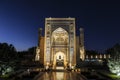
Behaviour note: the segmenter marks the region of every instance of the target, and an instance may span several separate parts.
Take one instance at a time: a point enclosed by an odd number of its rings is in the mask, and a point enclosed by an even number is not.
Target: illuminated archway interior
[[[67,57],[66,56],[68,52],[68,45],[69,41],[68,37],[69,39],[68,35],[69,36],[67,32],[67,31],[60,27],[58,28],[57,29],[53,31],[52,36],[51,40],[52,38],[52,51],[54,58],[53,63],[55,67],[58,66],[65,66],[66,64],[66,59]]]
[[[66,57],[65,53],[64,53],[60,51],[56,53],[55,56],[54,63],[55,61],[56,68],[60,67],[58,68],[63,67],[67,64],[65,64],[66,58]]]
[[[68,35],[67,31],[60,27],[58,28],[54,31],[53,30],[52,37],[52,45],[67,45],[68,43]]]

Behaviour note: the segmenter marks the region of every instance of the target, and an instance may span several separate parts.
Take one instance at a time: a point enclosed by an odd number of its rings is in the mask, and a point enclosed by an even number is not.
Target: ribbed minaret
[[[42,34],[42,28],[39,28],[38,33],[38,46],[40,46],[40,42]]]
[[[35,61],[39,61],[40,59],[40,42],[42,34],[42,28],[39,28],[38,33],[38,44],[36,50],[36,52]]]
[[[84,44],[84,32],[83,28],[80,28],[80,57],[84,62],[85,57],[85,53]]]

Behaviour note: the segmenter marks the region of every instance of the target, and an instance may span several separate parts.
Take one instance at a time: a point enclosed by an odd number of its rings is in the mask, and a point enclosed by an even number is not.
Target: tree
[[[112,58],[115,57],[119,52],[120,54],[120,44],[116,43],[118,44],[116,44],[111,48],[107,49],[105,52],[106,54],[110,54]]]
[[[0,61],[8,61],[6,62],[13,60],[15,60],[17,57],[17,53],[15,48],[11,43],[10,45],[7,43],[0,43],[0,57],[1,55]]]
[[[28,59],[26,60],[32,61],[35,57],[36,51],[35,53],[36,47],[31,47],[30,49],[29,47],[27,51],[22,51],[18,52],[19,58],[20,59],[22,60],[23,58],[23,60]]]
[[[111,54],[112,55],[110,60],[108,60],[108,66],[111,72],[114,73],[115,73],[120,76],[120,45],[118,44],[116,44],[116,45],[112,47],[112,48],[108,50],[109,54],[110,52]]]
[[[0,74],[4,75],[8,73],[9,72],[15,71],[13,70],[17,67],[15,66],[19,64],[16,64],[17,57],[17,53],[15,48],[11,43],[10,45],[7,43],[0,43],[0,71],[1,73]]]
[[[36,47],[32,47],[28,49],[28,53],[32,55],[35,55]]]

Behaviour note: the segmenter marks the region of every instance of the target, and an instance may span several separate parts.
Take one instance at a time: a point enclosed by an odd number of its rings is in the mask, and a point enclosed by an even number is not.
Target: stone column
[[[53,54],[53,48],[51,48],[51,60],[50,63],[52,67],[53,65],[53,59],[54,61]]]
[[[68,62],[68,47],[66,50],[67,55],[66,53],[66,62]]]

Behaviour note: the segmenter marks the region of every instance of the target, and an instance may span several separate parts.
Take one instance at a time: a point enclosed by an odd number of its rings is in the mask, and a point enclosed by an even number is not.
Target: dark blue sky
[[[46,17],[74,17],[76,18],[76,22],[77,34],[81,25],[84,28],[85,32],[85,48],[90,49],[99,50],[104,50],[112,46],[117,43],[120,43],[120,2],[116,2],[119,0],[76,0],[46,0],[20,0],[0,0],[0,42],[6,42],[12,44],[16,47],[17,50],[26,50],[30,47],[35,46],[37,45],[38,35],[38,28],[40,27],[44,28],[44,22]]]

